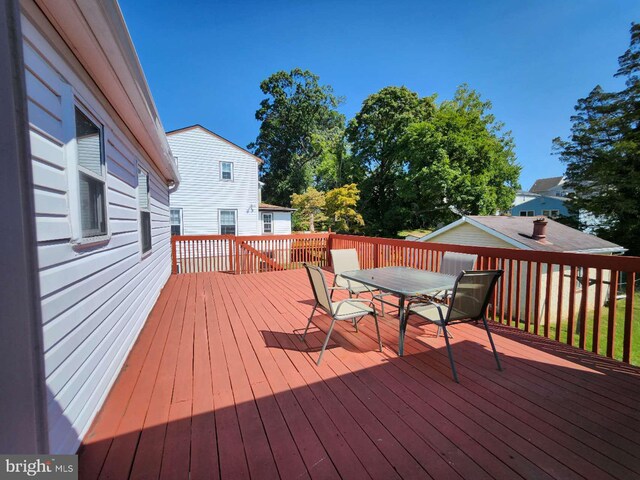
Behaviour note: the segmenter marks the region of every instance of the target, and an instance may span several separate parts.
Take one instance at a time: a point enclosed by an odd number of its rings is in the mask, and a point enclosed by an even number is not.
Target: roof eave
[[[103,0],[99,2],[84,0],[52,2],[44,0],[35,0],[38,5],[74,53],[78,60],[113,107],[157,168],[174,190],[178,188],[180,177],[146,79],[117,1],[113,0]]]

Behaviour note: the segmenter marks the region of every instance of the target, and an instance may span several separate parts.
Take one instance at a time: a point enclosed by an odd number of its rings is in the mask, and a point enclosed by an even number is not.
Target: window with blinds
[[[236,210],[220,210],[219,216],[220,222],[220,234],[225,235],[236,235]]]
[[[263,233],[266,234],[271,234],[273,229],[272,227],[273,223],[273,221],[272,223],[273,218],[271,213],[264,213],[263,216]]]
[[[233,163],[231,162],[220,162],[220,164],[221,180],[228,181],[233,181]]]
[[[182,209],[170,209],[171,235],[182,235]]]
[[[75,107],[75,127],[77,151],[77,162],[79,181],[80,214],[82,237],[87,238],[102,236],[107,234],[106,200],[105,196],[106,178],[102,129],[87,116],[83,111]]]
[[[142,249],[142,253],[148,252],[152,248],[151,233],[150,201],[149,176],[146,171],[139,169],[138,172],[138,203],[140,214],[141,245]]]

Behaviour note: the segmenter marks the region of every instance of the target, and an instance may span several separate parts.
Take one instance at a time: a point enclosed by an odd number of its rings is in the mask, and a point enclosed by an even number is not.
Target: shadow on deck
[[[373,322],[365,318],[357,335],[348,322],[339,322],[320,367],[314,364],[329,321],[317,314],[314,328],[303,344],[293,332],[305,326],[312,295],[304,270],[237,276],[207,273],[171,276],[111,392],[80,449],[80,478],[289,478],[442,478],[451,479],[512,478],[636,478],[640,476],[640,414],[637,401],[640,390],[640,369],[600,357],[500,325],[491,326],[505,371],[497,372],[484,330],[470,324],[453,327],[453,347],[461,383],[456,385],[451,378],[444,340],[435,336],[435,327],[414,322],[408,327],[404,358],[397,358],[397,317],[389,313],[380,321],[385,351],[377,352]]]

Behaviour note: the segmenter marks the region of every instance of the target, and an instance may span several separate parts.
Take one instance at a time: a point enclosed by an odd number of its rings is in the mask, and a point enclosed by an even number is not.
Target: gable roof
[[[292,208],[280,206],[264,203],[260,203],[259,206],[259,211],[273,211],[288,212],[292,212],[297,210]]]
[[[463,223],[468,223],[511,244],[516,248],[530,250],[560,252],[587,253],[623,253],[626,249],[616,244],[567,226],[547,218],[546,238],[544,242],[532,239],[533,221],[540,217],[498,216],[466,216],[420,239],[422,241],[427,241]]]
[[[256,159],[259,163],[264,163],[264,160],[245,149],[225,138],[215,133],[199,124],[196,124],[189,126],[178,129],[167,131],[166,134],[168,136],[177,134],[196,129],[199,129],[212,136],[247,154],[251,156]]]
[[[530,192],[537,193],[543,193],[561,184],[563,180],[563,175],[558,177],[553,177],[537,179],[534,183],[532,187],[530,188]]]

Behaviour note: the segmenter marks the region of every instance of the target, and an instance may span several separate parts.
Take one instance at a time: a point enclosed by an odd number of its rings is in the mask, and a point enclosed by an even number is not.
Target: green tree
[[[457,90],[452,100],[440,103],[432,117],[427,121],[413,124],[409,126],[401,142],[401,147],[406,163],[405,185],[401,190],[402,205],[405,210],[405,228],[433,228],[450,222],[462,214],[486,215],[509,209],[515,197],[521,167],[516,162],[511,134],[503,131],[503,125],[490,113],[491,103],[481,99],[480,95],[463,84]]]
[[[352,161],[350,165],[350,180],[360,184],[362,195],[362,211],[368,232],[374,235],[394,235],[404,224],[399,196],[404,172],[403,155],[400,142],[410,124],[429,120],[433,114],[435,106],[433,97],[420,98],[417,94],[404,87],[389,86],[365,99],[361,109],[349,123],[346,132],[352,151]]]
[[[364,221],[362,216],[357,210],[357,205],[360,198],[360,193],[357,185],[352,183],[328,191],[325,196],[325,214],[327,218],[327,223],[330,228],[336,232],[351,233],[358,233],[364,225]]]
[[[256,113],[256,119],[261,122],[259,133],[255,142],[248,146],[254,153],[265,160],[262,166],[262,178],[265,183],[264,192],[265,198],[271,202],[284,205],[288,204],[293,193],[302,194],[313,182],[317,167],[329,149],[336,148],[337,140],[343,137],[345,118],[336,109],[342,100],[334,95],[331,86],[319,84],[319,77],[308,71],[297,68],[289,72],[281,71],[275,73],[261,83],[260,89],[268,97],[263,99]]]
[[[310,186],[307,191],[301,194],[292,193],[291,200],[291,206],[297,210],[292,214],[293,229],[297,231],[315,231],[316,228],[320,228],[325,222],[327,218],[324,214],[325,204],[325,194]]]
[[[554,144],[566,166],[567,186],[574,190],[571,206],[573,210],[591,212],[582,218],[587,220],[580,226],[592,228],[599,235],[629,249],[629,254],[640,255],[640,24],[632,24],[630,48],[619,58],[619,68],[615,76],[625,78],[625,88],[618,92],[606,92],[597,85],[586,98],[579,99],[572,117],[571,135],[568,140],[554,139]]]

